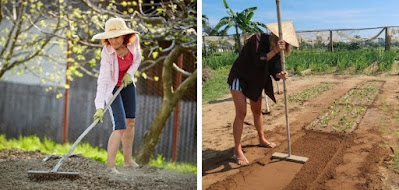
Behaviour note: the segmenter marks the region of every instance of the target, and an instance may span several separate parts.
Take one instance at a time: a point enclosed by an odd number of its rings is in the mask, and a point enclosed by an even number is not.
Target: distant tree
[[[209,51],[211,52],[209,53],[213,53],[217,51],[218,46],[216,46],[215,42],[209,41],[208,43],[207,41]]]
[[[353,50],[360,49],[360,43],[358,42],[351,42],[347,48],[349,50]]]
[[[0,28],[3,28],[0,32],[0,79],[4,79],[4,75],[8,72],[21,75],[25,72],[30,72],[37,76],[41,76],[42,83],[51,82],[58,83],[60,79],[61,71],[54,73],[44,73],[41,64],[44,59],[53,62],[54,67],[65,65],[65,63],[59,61],[60,59],[65,60],[67,56],[62,56],[65,50],[62,50],[66,45],[65,41],[56,38],[55,35],[61,35],[70,27],[63,17],[53,16],[61,13],[65,7],[60,2],[51,2],[45,4],[38,0],[24,1],[21,0],[13,1],[4,0],[0,2]],[[58,45],[62,52],[53,52],[45,51],[47,47]],[[73,71],[74,68],[71,69],[70,75],[79,75],[79,73]],[[36,63],[32,65],[26,64],[30,61]]]
[[[219,35],[227,35],[227,31],[232,27],[236,28],[235,29],[236,38],[236,42],[238,46],[238,50],[240,50],[242,46],[241,44],[240,37],[238,30],[239,29],[241,30],[243,34],[246,33],[251,33],[260,32],[262,31],[260,27],[266,28],[265,24],[258,22],[252,22],[251,20],[257,7],[252,7],[248,8],[241,12],[233,12],[229,5],[228,5],[226,0],[223,0],[224,5],[228,12],[229,16],[223,17],[214,28],[214,31],[211,33],[215,33]]]
[[[211,33],[213,30],[213,29],[209,24],[209,19],[206,15],[202,15],[202,31],[208,34],[209,35],[211,35]]]

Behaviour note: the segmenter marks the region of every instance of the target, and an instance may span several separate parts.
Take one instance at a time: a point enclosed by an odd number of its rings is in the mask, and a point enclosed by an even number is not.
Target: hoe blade
[[[28,170],[28,176],[30,179],[37,180],[49,180],[66,179],[75,179],[79,178],[79,173],[77,172],[60,172],[42,171],[34,171],[30,170],[29,172]]]

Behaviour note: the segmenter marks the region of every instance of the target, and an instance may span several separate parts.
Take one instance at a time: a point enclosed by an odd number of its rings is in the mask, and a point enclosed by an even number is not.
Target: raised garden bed
[[[367,109],[375,99],[383,82],[379,81],[366,81],[361,83],[347,93],[339,99],[335,101],[331,106],[326,109],[322,110],[320,116],[309,125],[305,128],[309,129],[318,130],[328,132],[341,132],[348,133],[353,131],[362,119]]]

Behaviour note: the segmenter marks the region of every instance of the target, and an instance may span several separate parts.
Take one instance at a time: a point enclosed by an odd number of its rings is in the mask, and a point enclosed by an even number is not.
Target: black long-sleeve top
[[[274,95],[272,82],[271,75],[276,81],[280,80],[276,77],[276,74],[282,71],[281,61],[279,55],[275,55],[271,60],[267,61],[266,57],[268,52],[270,52],[270,46],[269,37],[270,35],[262,33],[256,33],[250,37],[244,45],[238,57],[233,64],[229,74],[227,83],[232,85],[234,79],[238,77],[243,94],[248,98],[254,101],[257,101],[261,95],[263,88],[266,94],[275,102],[276,102]]]

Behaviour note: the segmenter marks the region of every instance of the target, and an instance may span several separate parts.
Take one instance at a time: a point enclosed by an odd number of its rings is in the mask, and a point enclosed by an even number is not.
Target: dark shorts
[[[111,120],[113,125],[113,129],[116,130],[126,129],[126,118],[135,118],[136,116],[136,88],[134,84],[131,84],[121,90],[120,94],[119,94],[111,105],[110,113],[111,115]],[[118,87],[114,87],[113,94],[117,91]]]

